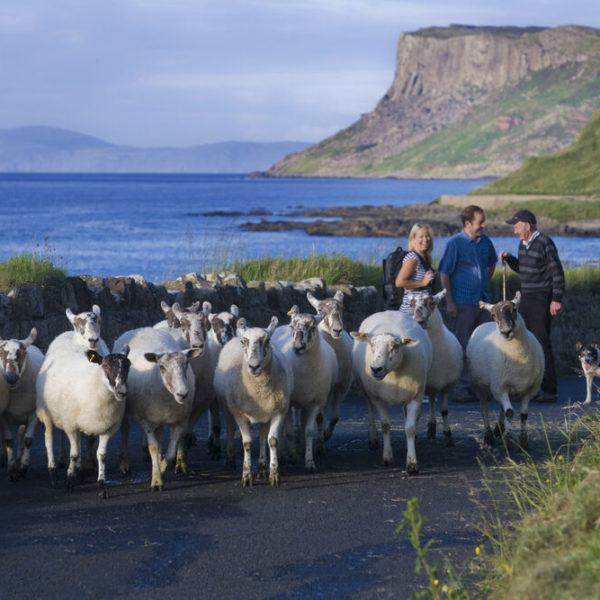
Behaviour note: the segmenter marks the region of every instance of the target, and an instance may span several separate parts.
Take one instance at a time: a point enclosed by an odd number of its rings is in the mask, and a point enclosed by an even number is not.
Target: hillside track
[[[80,598],[142,598],[269,599],[339,599],[406,598],[425,584],[424,576],[413,573],[415,555],[406,532],[394,535],[410,498],[418,496],[425,521],[421,540],[437,540],[430,551],[432,560],[449,556],[459,570],[473,558],[475,547],[485,542],[476,526],[479,513],[476,501],[485,501],[480,462],[488,466],[505,459],[501,447],[490,451],[482,447],[482,423],[478,403],[449,404],[455,447],[444,448],[439,424],[437,440],[426,438],[427,405],[419,422],[417,445],[420,474],[409,478],[404,469],[406,449],[401,411],[393,411],[392,439],[397,467],[381,467],[381,449],[369,451],[366,433],[366,407],[363,398],[353,394],[344,404],[341,419],[323,457],[317,459],[317,474],[305,474],[302,465],[282,465],[280,488],[271,488],[265,479],[248,488],[241,487],[241,456],[236,474],[209,459],[204,443],[207,427],[205,419],[197,425],[198,445],[190,449],[187,475],[176,476],[168,470],[163,493],[150,491],[150,466],[142,459],[140,430],[134,425],[130,445],[133,475],[125,481],[118,472],[119,435],[110,441],[107,462],[109,499],[98,499],[94,474],[68,494],[64,487],[64,471],[56,489],[48,484],[42,426],[37,432],[30,471],[16,483],[7,483],[6,470],[0,470],[0,595],[5,600],[32,596],[47,599]],[[560,434],[571,403],[586,396],[583,378],[569,377],[560,380],[558,404],[531,404],[529,420],[532,456],[541,462],[547,455],[542,422],[555,450],[563,442]]]

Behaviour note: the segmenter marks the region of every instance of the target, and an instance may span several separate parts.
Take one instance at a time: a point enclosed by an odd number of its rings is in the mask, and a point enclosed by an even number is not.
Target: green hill
[[[520,169],[509,175],[497,180],[482,188],[473,190],[472,194],[529,194],[600,195],[600,109],[593,116],[581,130],[574,143],[562,150],[551,154],[528,158]]]

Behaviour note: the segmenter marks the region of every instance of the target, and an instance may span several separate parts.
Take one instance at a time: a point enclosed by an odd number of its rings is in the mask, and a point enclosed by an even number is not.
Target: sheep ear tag
[[[100,364],[102,363],[102,357],[95,352],[91,350],[87,352],[88,361],[91,363]]]

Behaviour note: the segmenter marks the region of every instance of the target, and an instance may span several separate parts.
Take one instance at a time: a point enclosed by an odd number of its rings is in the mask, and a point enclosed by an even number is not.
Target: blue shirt
[[[452,295],[456,304],[477,305],[481,299],[490,302],[491,296],[488,290],[489,279],[488,274],[488,269],[497,263],[497,255],[492,242],[488,236],[484,234],[473,240],[463,231],[450,237],[447,244],[438,269],[450,277],[452,289]]]

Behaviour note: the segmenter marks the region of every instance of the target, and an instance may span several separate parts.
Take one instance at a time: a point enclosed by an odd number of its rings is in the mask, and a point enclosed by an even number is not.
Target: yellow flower
[[[504,567],[507,573],[511,573],[512,571],[512,569],[510,565],[506,564],[505,563]]]
[[[442,591],[442,592],[446,593],[448,592],[448,588],[447,585],[444,584],[441,589]]]
[[[564,455],[559,455],[558,458],[559,461],[562,461],[564,457],[562,456]]]
[[[434,580],[433,581],[433,585],[437,587],[439,585],[439,581],[440,580],[436,579]]]
[[[481,553],[481,549],[478,545],[475,549],[475,551],[476,555],[480,555]]]
[[[545,481],[548,485],[550,483],[550,479],[546,479]]]

